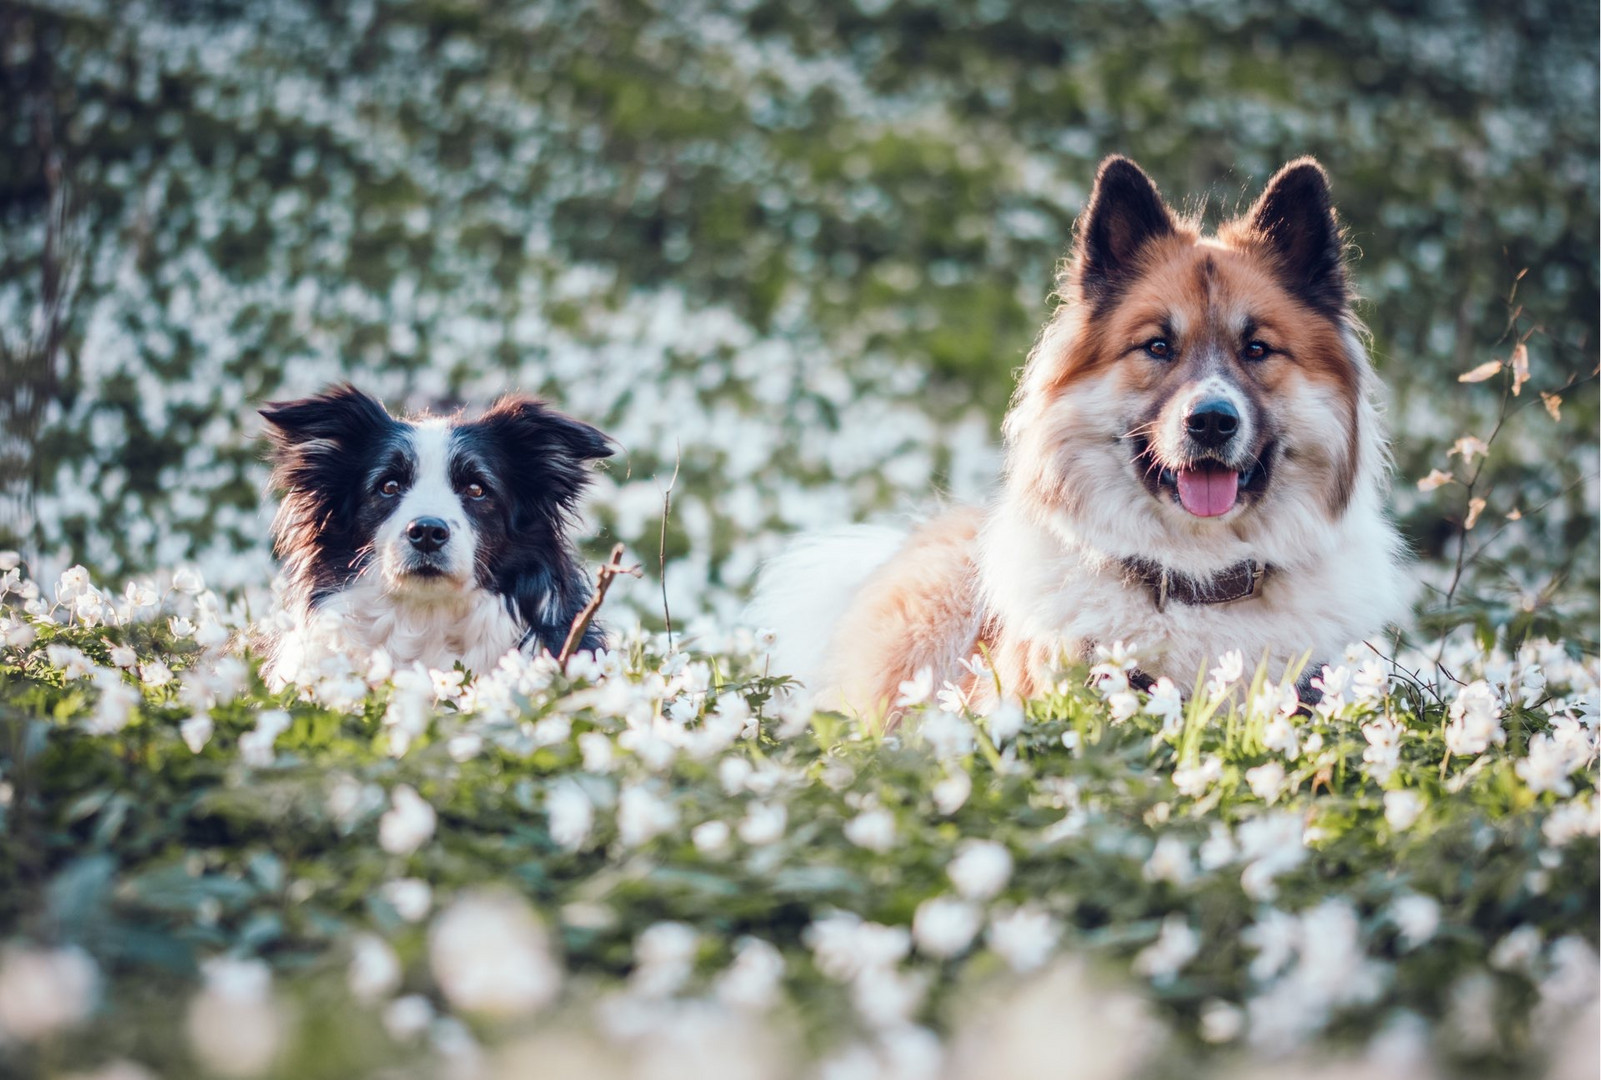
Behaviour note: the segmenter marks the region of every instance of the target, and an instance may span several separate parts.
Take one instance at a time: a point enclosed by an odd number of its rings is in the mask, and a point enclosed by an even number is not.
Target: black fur
[[[1343,237],[1332,206],[1327,174],[1312,158],[1303,158],[1285,165],[1273,178],[1251,211],[1252,228],[1272,256],[1285,287],[1315,310],[1330,317],[1338,317],[1349,304],[1349,286],[1343,262]]]
[[[450,474],[459,485],[480,481],[488,491],[483,500],[462,502],[476,538],[475,572],[479,586],[498,595],[527,629],[524,641],[559,653],[572,621],[590,597],[590,584],[568,537],[579,501],[591,478],[590,462],[614,452],[602,432],[525,395],[507,395],[476,420],[452,424]],[[398,505],[380,496],[379,485],[391,478],[408,484],[414,466],[409,423],[391,417],[377,400],[345,384],[304,400],[272,403],[262,409],[270,442],[271,486],[284,497],[271,531],[295,600],[312,608],[352,583],[371,562],[373,535]],[[592,623],[580,646],[591,651],[604,643],[603,630]]]
[[[1075,275],[1080,292],[1098,314],[1112,305],[1130,282],[1138,276],[1140,251],[1151,241],[1174,232],[1173,219],[1149,177],[1132,160],[1115,155],[1102,161],[1088,204],[1079,219]]]

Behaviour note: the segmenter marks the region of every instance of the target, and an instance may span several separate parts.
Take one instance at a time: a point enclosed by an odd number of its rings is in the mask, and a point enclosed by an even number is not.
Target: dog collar
[[[1157,610],[1162,612],[1171,600],[1188,605],[1220,605],[1258,597],[1271,568],[1258,560],[1248,559],[1228,567],[1209,578],[1196,578],[1179,573],[1157,563],[1139,559],[1123,559],[1126,584],[1145,586],[1151,591]]]

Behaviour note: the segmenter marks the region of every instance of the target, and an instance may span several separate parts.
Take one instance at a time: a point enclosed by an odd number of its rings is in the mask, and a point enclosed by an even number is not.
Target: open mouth
[[[1242,470],[1215,459],[1196,459],[1181,467],[1171,467],[1159,463],[1145,439],[1137,442],[1134,464],[1152,495],[1171,498],[1190,514],[1202,518],[1219,517],[1262,492],[1267,484],[1273,445],[1269,444]]]

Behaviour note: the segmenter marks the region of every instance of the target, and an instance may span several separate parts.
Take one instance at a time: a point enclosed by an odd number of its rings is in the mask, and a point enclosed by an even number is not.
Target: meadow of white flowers
[[[1239,654],[1225,655],[1187,701],[1167,679],[1145,694],[1129,688],[1138,644],[1116,644],[1037,702],[976,714],[954,688],[915,678],[901,688],[912,716],[890,736],[809,709],[799,689],[765,673],[765,636],[699,622],[671,640],[639,629],[568,665],[512,652],[491,672],[396,670],[385,655],[334,658],[306,685],[271,696],[233,640],[244,619],[192,570],[104,591],[79,567],[42,586],[0,554],[0,676],[11,743],[1,793],[12,939],[0,960],[0,1056],[28,1076],[436,1076],[1027,1077],[1063,1067],[1089,1078],[1278,1074],[1378,1077],[1592,1075],[1597,1013],[1597,682],[1593,663],[1543,641],[1507,655],[1463,638],[1435,658],[1357,649],[1319,674],[1322,701],[1299,709],[1292,673],[1253,672]]]
[[[0,550],[0,642],[0,1075],[47,1078],[657,1077],[884,1080],[1597,1077],[1597,716],[1597,13],[1579,4],[1438,4],[1401,16],[1381,3],[849,0],[586,4],[267,0],[238,5],[49,0],[1,9],[0,295]],[[822,713],[766,662],[767,637],[736,617],[758,562],[794,531],[984,496],[997,468],[996,425],[1100,155],[1132,153],[1174,198],[1216,220],[1287,158],[1316,152],[1331,170],[1396,437],[1396,509],[1426,587],[1413,625],[1320,671],[1321,703],[1300,708],[1295,676],[1228,654],[1191,686],[1129,687],[1141,643],[1117,643],[1034,702],[977,713],[955,688],[917,677],[900,688],[910,719],[888,736]],[[593,556],[622,540],[647,578],[619,581],[603,610],[615,647],[569,664],[515,654],[487,673],[396,668],[385,656],[339,658],[282,694],[260,683],[248,631],[275,614],[257,406],[344,377],[404,409],[477,407],[511,386],[542,393],[616,437],[583,526]]]

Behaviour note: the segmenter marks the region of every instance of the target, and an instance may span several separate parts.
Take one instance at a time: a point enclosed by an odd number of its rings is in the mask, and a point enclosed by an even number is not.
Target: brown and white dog
[[[1059,664],[1120,640],[1136,647],[1145,678],[1167,675],[1184,688],[1221,652],[1239,649],[1249,666],[1265,658],[1272,674],[1309,653],[1308,673],[1404,613],[1410,596],[1400,540],[1383,509],[1387,457],[1371,371],[1343,260],[1343,241],[1323,168],[1307,157],[1284,166],[1250,210],[1210,235],[1166,206],[1149,178],[1132,161],[1116,156],[1103,162],[1059,285],[1059,305],[1032,350],[1003,428],[1007,460],[1002,488],[989,507],[950,509],[909,533],[867,526],[802,540],[765,567],[752,614],[779,634],[774,666],[801,677],[825,705],[883,716],[901,684],[925,668],[967,690],[986,691],[961,662],[983,649],[1006,695],[1026,698],[1044,688]]]

